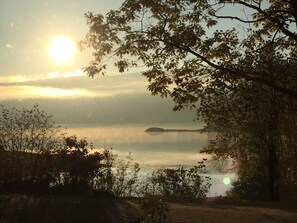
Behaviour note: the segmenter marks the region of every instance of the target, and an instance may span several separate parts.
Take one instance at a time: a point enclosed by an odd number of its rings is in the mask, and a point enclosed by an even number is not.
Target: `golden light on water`
[[[53,38],[49,46],[49,53],[50,55],[56,62],[61,63],[66,63],[72,60],[74,56],[76,48],[74,41],[66,37],[62,36],[58,36],[54,38]]]

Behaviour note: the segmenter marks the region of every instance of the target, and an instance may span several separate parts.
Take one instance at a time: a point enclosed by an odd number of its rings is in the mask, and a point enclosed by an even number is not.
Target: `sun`
[[[66,63],[72,60],[73,60],[74,54],[76,49],[74,41],[66,37],[62,36],[56,36],[58,37],[54,37],[50,43],[49,48],[49,53],[50,55],[56,62],[61,63]]]

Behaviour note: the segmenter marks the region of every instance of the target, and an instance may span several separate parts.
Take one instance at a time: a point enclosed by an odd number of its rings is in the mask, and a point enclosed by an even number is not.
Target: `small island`
[[[186,129],[166,129],[158,127],[151,127],[147,129],[146,128],[145,132],[154,133],[172,132],[201,132],[201,129],[192,130]]]

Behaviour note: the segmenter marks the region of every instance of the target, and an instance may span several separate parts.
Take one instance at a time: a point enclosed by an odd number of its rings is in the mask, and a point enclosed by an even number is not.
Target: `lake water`
[[[130,151],[134,162],[140,163],[142,168],[147,170],[161,167],[181,165],[194,165],[203,158],[211,158],[206,155],[198,152],[205,146],[206,146],[211,136],[208,134],[202,134],[198,132],[176,132],[148,133],[144,131],[151,127],[156,126],[168,129],[199,129],[203,127],[196,124],[174,124],[154,125],[150,124],[142,125],[108,125],[104,126],[94,125],[67,125],[67,131],[68,135],[75,135],[81,138],[86,137],[88,142],[92,142],[95,148],[113,148],[114,153],[118,155],[120,159],[126,157]],[[233,174],[218,174],[214,172],[209,174],[211,174],[213,186],[211,188],[208,196],[224,195],[226,191],[231,188],[230,184],[226,185],[222,182],[225,177],[229,177],[231,181],[237,177]]]

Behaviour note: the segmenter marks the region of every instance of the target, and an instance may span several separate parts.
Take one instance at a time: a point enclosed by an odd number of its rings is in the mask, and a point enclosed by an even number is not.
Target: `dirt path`
[[[168,202],[170,210],[168,214],[168,222],[175,223],[297,223],[297,203],[294,206],[282,205],[278,203],[260,202],[249,202],[219,201],[215,199],[209,199],[202,201],[170,201]],[[131,205],[137,208],[135,200]]]
[[[169,214],[170,222],[188,222],[195,223],[193,222],[206,223],[297,223],[297,213],[295,212],[282,210],[274,208],[241,206],[229,205],[221,205],[181,204],[171,203],[170,206],[171,210]]]

